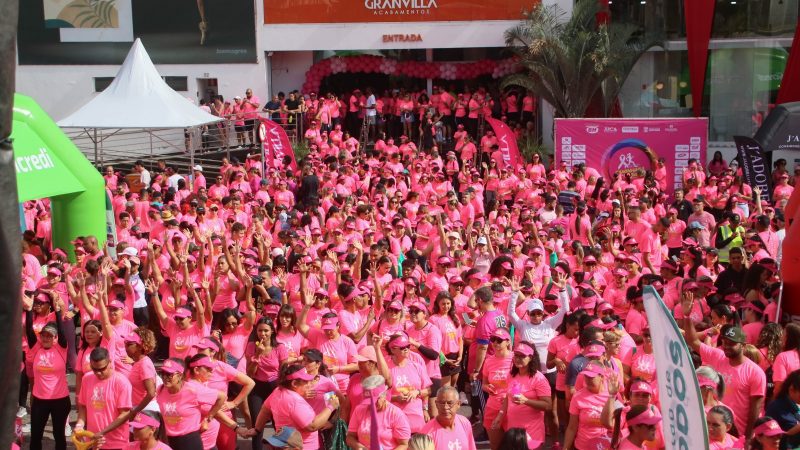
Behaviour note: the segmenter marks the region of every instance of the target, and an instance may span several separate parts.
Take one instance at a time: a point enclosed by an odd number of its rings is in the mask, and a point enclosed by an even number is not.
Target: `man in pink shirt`
[[[256,128],[256,124],[258,121],[258,113],[260,105],[260,99],[256,96],[253,95],[252,89],[248,88],[246,91],[245,99],[243,99],[241,109],[244,114],[246,135],[252,146],[259,142],[258,135]]]
[[[127,424],[127,417],[131,407],[132,386],[126,377],[114,371],[108,351],[102,347],[97,347],[90,353],[90,361],[91,373],[85,374],[82,380],[81,389],[77,396],[78,410],[78,417],[75,427],[75,431],[87,430],[94,433],[94,437],[102,449],[120,449],[127,445],[129,438],[129,430]]]
[[[435,401],[438,412],[437,416],[427,423],[420,432],[430,436],[434,442],[434,450],[475,450],[476,446],[472,431],[472,427],[469,421],[465,416],[457,414],[460,403],[458,391],[453,386],[446,386],[439,389]]]
[[[699,353],[704,365],[708,365],[715,369],[725,380],[725,394],[721,401],[733,411],[735,424],[737,428],[745,439],[752,438],[754,423],[763,411],[766,388],[766,376],[764,370],[757,364],[744,355],[743,350],[746,340],[746,335],[740,327],[735,325],[724,325],[720,330],[719,341],[721,346],[717,348],[702,343],[691,319],[684,319],[685,339],[690,348]],[[681,305],[684,315],[688,318],[694,305],[694,297],[690,294],[683,298]]]

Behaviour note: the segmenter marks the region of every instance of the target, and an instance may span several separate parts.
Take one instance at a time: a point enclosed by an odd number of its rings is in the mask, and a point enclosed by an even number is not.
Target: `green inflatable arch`
[[[105,184],[102,176],[53,121],[32,98],[16,93],[14,98],[12,138],[13,142],[19,202],[45,198],[51,198],[53,246],[66,250],[74,261],[74,250],[70,242],[78,236],[94,235],[102,249],[106,240],[106,219],[105,215],[106,201]]]

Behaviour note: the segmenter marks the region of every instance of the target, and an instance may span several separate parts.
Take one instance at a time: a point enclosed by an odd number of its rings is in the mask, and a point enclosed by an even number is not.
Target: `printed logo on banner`
[[[586,132],[590,134],[597,134],[599,131],[599,126],[597,125],[587,125],[586,128]]]
[[[613,127],[608,126],[604,127],[604,132],[607,133],[617,133],[618,131],[617,127]]]
[[[622,133],[638,133],[639,131],[639,127],[637,126],[623,126],[622,129]]]

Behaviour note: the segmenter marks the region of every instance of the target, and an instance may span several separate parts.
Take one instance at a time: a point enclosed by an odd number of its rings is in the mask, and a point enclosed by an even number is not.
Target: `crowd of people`
[[[489,116],[509,124],[519,140],[537,141],[535,113],[538,99],[530,92],[519,92],[514,88],[499,92],[491,92],[482,87],[477,89],[435,86],[430,94],[426,90],[386,89],[379,93],[368,87],[339,94],[332,92],[303,94],[298,91],[280,92],[264,103],[248,89],[243,96],[235,96],[232,103],[219,94],[201,102],[201,109],[228,121],[209,126],[203,141],[203,147],[226,147],[234,145],[238,148],[258,143],[258,137],[254,126],[259,114],[280,124],[301,141],[305,140],[310,148],[341,147],[349,139],[372,146],[378,140],[399,142],[404,137],[425,150],[461,144],[464,136],[471,138],[482,135],[485,128],[484,119]],[[362,137],[362,127],[366,134]]]
[[[297,166],[264,167],[259,155],[223,161],[217,170],[195,166],[189,175],[166,163],[137,162],[134,169],[144,187],[134,193],[124,176],[108,166],[104,175],[117,222],[117,246],[103,247],[96,236],[77,236],[68,249],[53,246],[48,201],[26,201],[23,258],[24,359],[19,417],[30,414],[30,449],[41,449],[45,425],[51,423],[56,449],[64,449],[67,434],[105,449],[235,449],[238,439],[251,439],[253,448],[323,449],[345,444],[353,449],[473,449],[484,439],[493,450],[560,448],[565,450],[665,448],[651,332],[643,302],[643,287],[652,285],[679,323],[692,352],[706,412],[710,448],[785,449],[800,446],[800,326],[778,315],[783,212],[794,183],[783,163],[774,170],[773,203],[762,201],[762,192],[743,183],[740,169],[715,156],[707,167],[693,160],[682,175],[684,188],[668,195],[665,167],[629,172],[605,180],[595,168],[542,160],[538,153],[523,166],[506,168],[487,132],[478,151],[470,142],[442,155],[434,148],[417,148],[406,133],[399,146],[379,137],[373,146],[316,146]],[[330,139],[339,128],[334,116],[317,109],[318,120]],[[76,406],[71,404],[68,373],[75,373]],[[468,123],[461,140],[476,137]]]

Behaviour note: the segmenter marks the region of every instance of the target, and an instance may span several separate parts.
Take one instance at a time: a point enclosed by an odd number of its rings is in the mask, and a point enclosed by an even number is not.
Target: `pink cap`
[[[662,421],[662,417],[652,405],[643,412],[635,417],[626,421],[628,426],[643,425],[655,425]]]
[[[391,341],[390,346],[392,348],[401,348],[408,347],[410,344],[409,340],[406,334],[404,333],[400,333],[396,338]]]
[[[356,356],[356,361],[359,362],[369,362],[367,361],[377,362],[377,356],[374,347],[366,346],[359,350]]]
[[[584,353],[584,356],[591,357],[597,357],[601,356],[605,354],[606,348],[602,345],[597,344],[589,345]]]
[[[596,364],[590,364],[587,364],[581,372],[581,374],[591,378],[593,377],[605,375],[605,369],[600,366]]]
[[[170,359],[166,359],[160,369],[160,371],[172,374],[177,373],[181,373],[185,370],[181,365]]]
[[[55,267],[51,267],[47,270],[47,274],[50,275],[61,276],[62,274],[61,270]]]
[[[631,392],[642,392],[647,393],[652,395],[654,394],[654,390],[650,383],[642,380],[638,380],[631,385]]]
[[[612,274],[615,276],[626,277],[628,276],[628,272],[627,271],[623,269],[617,268],[612,271]]]
[[[211,350],[215,353],[219,352],[219,346],[209,338],[203,338],[197,343],[193,345],[193,347],[202,350]]]
[[[306,369],[303,368],[291,374],[286,377],[287,380],[294,380],[311,381],[315,377],[308,373]]]
[[[409,305],[409,309],[414,308],[418,309],[427,313],[428,313],[428,308],[426,304],[420,301],[417,301]]]
[[[700,387],[707,387],[715,389],[718,387],[718,384],[711,379],[702,375],[698,375],[697,377],[698,381]]]
[[[322,330],[333,330],[338,328],[338,322],[339,324],[338,317],[333,316],[335,317],[331,317],[323,318],[322,321],[322,327],[321,325]]]
[[[402,303],[398,300],[393,300],[387,305],[386,309],[393,309],[402,311],[403,307]]]
[[[113,300],[108,304],[108,308],[123,309],[125,309],[125,306],[121,301],[117,300]]]
[[[131,332],[133,333],[131,333],[124,337],[124,341],[127,345],[127,343],[132,343],[141,344],[141,338],[138,334]]]
[[[776,436],[785,434],[777,422],[773,419],[756,426],[753,431],[754,435]]]
[[[181,307],[176,310],[176,311],[174,315],[175,318],[188,318],[192,316],[192,313],[189,309]]]
[[[493,338],[497,338],[505,340],[510,340],[510,335],[508,331],[504,328],[498,328],[492,333],[491,337]]]
[[[190,362],[190,367],[194,368],[197,367],[203,367],[212,370],[216,367],[212,360],[208,357],[203,357],[191,363]]]
[[[526,356],[532,356],[534,352],[532,348],[528,345],[522,344],[523,343],[519,343],[514,347],[514,352],[517,353],[522,354]]]
[[[509,261],[504,261],[501,263],[501,267],[504,269],[509,270],[513,270],[513,266],[511,262]]]
[[[159,421],[152,417],[142,413],[138,413],[132,421],[128,422],[130,426],[136,429],[140,429],[145,427],[158,428],[160,425]]]
[[[600,312],[611,310],[613,311],[613,306],[605,301],[598,306],[597,311]]]

